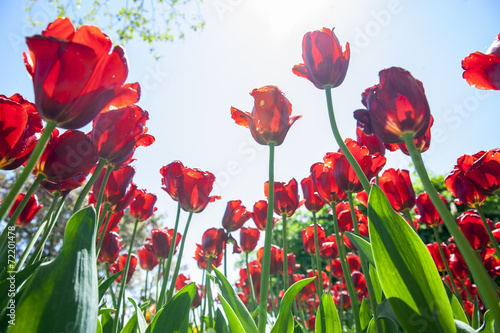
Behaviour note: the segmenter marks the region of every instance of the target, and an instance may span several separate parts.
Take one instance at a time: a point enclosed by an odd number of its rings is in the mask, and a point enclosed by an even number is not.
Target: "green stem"
[[[267,314],[267,310],[268,288],[266,288],[269,281],[271,246],[273,226],[274,195],[274,157],[275,145],[272,141],[269,145],[269,170],[268,203],[268,208],[267,215],[265,236],[263,258],[262,256],[261,287],[258,316],[258,329],[259,333],[266,333]]]
[[[206,282],[206,290],[208,301],[208,311],[209,321],[208,326],[209,328],[213,328],[213,315],[212,310],[213,302],[211,290],[210,276],[212,261],[213,257],[210,257],[208,263],[207,267]]]
[[[247,270],[247,273],[249,281],[250,286],[251,296],[252,305],[251,310],[253,311],[254,308],[253,307],[257,305],[256,300],[255,291],[254,287],[253,282],[250,271],[248,258],[249,254],[247,251],[245,254],[245,258]]]
[[[192,309],[193,322],[195,329],[196,330],[190,330],[193,332],[198,331],[198,326],[196,320],[196,316],[195,309]]]
[[[328,288],[328,293],[332,292],[331,291],[332,279],[332,269],[333,269],[330,261],[329,279]]]
[[[361,327],[359,313],[359,306],[351,275],[350,268],[346,261],[346,254],[344,248],[343,239],[339,231],[338,222],[337,217],[335,213],[335,205],[332,205],[333,213],[334,228],[337,242],[337,246],[342,269],[348,292],[350,297],[351,303],[352,312],[355,320],[356,332],[362,332]]]
[[[202,309],[200,317],[200,332],[204,332],[205,316],[207,303],[207,299],[206,286],[203,286],[204,281],[205,283],[206,277],[206,270],[203,270],[202,275],[202,280],[203,300]]]
[[[180,211],[181,210],[180,203],[178,203],[176,217],[173,234],[170,246],[169,253],[164,271],[164,277],[162,283],[161,294],[160,292],[158,304],[160,309],[164,305],[165,301],[165,295],[169,276],[171,267],[172,259],[175,251],[175,245],[177,241],[178,225],[179,225]],[[179,255],[179,260],[181,257]]]
[[[314,211],[311,213],[313,214],[314,232],[314,237],[315,247],[316,257],[318,276],[318,284],[319,288],[318,291],[318,295],[320,302],[321,302],[323,291],[322,271],[322,267],[321,260],[319,252],[318,229],[317,219],[316,216],[316,212]]]
[[[404,133],[403,138],[422,183],[430,198],[442,218],[447,228],[453,237],[458,248],[468,266],[476,284],[482,300],[485,305],[491,312],[495,321],[496,330],[500,331],[500,308],[497,295],[491,291],[490,278],[483,265],[476,257],[467,239],[458,227],[456,222],[444,203],[442,202],[427,173],[420,153],[416,148],[413,139],[413,133]]]
[[[332,97],[331,92],[331,86],[327,85],[325,88],[328,110],[331,128],[336,141],[340,148],[342,152],[350,164],[360,181],[366,193],[369,194],[371,189],[369,181],[356,160],[351,153],[344,142],[341,136],[337,126],[334,113]]]
[[[56,125],[54,122],[47,122],[46,126],[44,130],[35,147],[31,153],[30,157],[27,162],[21,173],[17,178],[6,197],[2,201],[0,208],[0,221],[4,219],[9,209],[13,203],[17,195],[23,186],[30,174],[39,158],[43,152],[46,144],[50,137]],[[4,230],[8,229],[9,224],[8,224]]]
[[[361,254],[359,256],[368,291],[370,304],[371,305],[374,318],[377,318],[377,309],[378,305],[375,292],[373,286],[369,272],[369,265],[367,262],[365,257]],[[353,192],[347,192],[350,209],[352,222],[353,222],[354,230],[356,235],[360,235],[358,223],[355,211],[353,196]],[[382,324],[377,320],[375,320],[375,328],[377,333],[383,332],[383,328],[380,325]]]
[[[105,217],[105,222],[101,232],[99,236],[99,238],[96,250],[96,258],[100,257],[99,256],[100,250],[106,234],[106,231],[108,227],[111,217],[111,212],[109,213],[107,217],[106,216],[109,209],[110,205],[109,203],[105,203],[103,206],[103,210],[101,216],[100,214],[98,226],[100,227],[102,223],[101,219]]]
[[[188,220],[187,221],[181,241],[178,258],[172,279],[170,288],[169,289],[167,297],[167,302],[172,298],[175,286],[176,281],[179,271],[181,262],[186,238],[189,227],[193,214],[193,212],[189,212]],[[211,263],[210,261],[209,266]]]
[[[124,297],[125,287],[129,269],[133,246],[137,230],[139,219],[135,219],[134,227],[130,242],[129,251],[128,249],[127,259],[124,271],[123,270],[121,284],[117,302],[117,310],[115,314],[115,319],[113,325],[113,331],[111,332],[117,333],[119,328],[118,324],[119,320],[120,308]],[[103,180],[103,186],[105,185]]]
[[[99,176],[106,163],[105,159],[100,159],[91,177],[82,190],[79,195],[74,207],[73,213],[76,213],[81,207],[87,195],[95,182]]]
[[[45,177],[44,175],[40,174],[39,174],[33,183],[25,194],[23,198],[10,218],[8,225],[8,226],[12,226],[14,225],[24,209],[30,198],[39,186],[41,182]]]
[[[148,301],[147,300],[148,283],[148,275],[149,271],[147,269],[146,274],[145,280],[144,295],[144,302]]]
[[[491,229],[486,220],[486,218],[482,209],[480,205],[476,205],[475,207],[480,216],[484,226],[487,232],[491,242],[495,250],[497,257],[500,258],[500,249],[499,245],[494,236]]]
[[[101,184],[97,199],[96,206],[96,213],[97,219],[99,222],[100,218],[100,208],[103,198],[106,185],[112,171],[113,171],[113,167],[112,166],[108,166],[107,168]]]
[[[283,286],[285,293],[288,288],[288,262],[287,255],[288,257],[287,244],[287,218],[286,214],[282,214],[283,227],[282,231],[283,243]]]
[[[113,290],[113,285],[111,284],[109,288],[110,293],[111,295],[113,307],[116,308],[117,304],[116,301],[116,296]],[[109,265],[110,264],[106,263],[106,275],[108,279],[110,276],[109,269]]]
[[[417,230],[413,222],[413,220],[411,216],[410,210],[408,209],[407,209],[403,211],[403,214],[406,219],[414,231],[417,232]]]
[[[164,260],[165,259],[161,258],[159,260],[157,276],[156,283],[156,302],[159,310],[161,308],[158,306],[159,302],[158,301],[160,297],[161,290],[160,288],[161,272],[164,264]]]
[[[452,286],[453,290],[453,292],[461,304],[463,304],[463,300],[456,286],[454,279],[454,277],[449,267],[447,260],[441,247],[441,241],[436,227],[432,227],[434,233],[435,239],[437,243],[439,252],[442,260],[444,264]]]
[[[224,244],[224,253],[223,257],[224,263],[224,275],[227,279],[227,241],[225,241]],[[227,232],[227,236],[229,237],[229,232]]]

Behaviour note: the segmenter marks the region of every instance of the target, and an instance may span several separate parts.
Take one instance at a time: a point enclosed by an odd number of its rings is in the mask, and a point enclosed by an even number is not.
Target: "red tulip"
[[[245,222],[249,220],[252,216],[252,212],[248,211],[245,206],[241,205],[241,200],[234,200],[228,202],[226,208],[222,221],[222,225],[228,232],[232,232],[237,230],[241,228]]]
[[[368,207],[368,194],[364,191],[362,191],[357,193],[355,198],[359,201],[359,203],[365,207]]]
[[[334,277],[338,280],[342,278],[343,276],[343,272],[340,259],[338,257],[337,259],[333,259],[326,267],[327,272],[328,271],[331,271]]]
[[[111,231],[118,231],[120,228],[118,226],[119,223],[123,217],[124,213],[123,210],[122,210],[115,213],[110,212],[106,213],[108,214],[106,218],[109,219],[108,226],[106,230],[106,234],[107,233]],[[100,227],[98,234],[101,234],[103,227],[104,229],[104,225],[103,223]],[[101,214],[102,212],[102,206],[101,208]]]
[[[351,302],[350,297],[347,291],[345,290],[340,291],[342,292],[335,292],[333,297],[334,301],[335,304],[337,308],[340,308],[341,304],[343,304],[343,309],[345,310],[350,308],[351,306]]]
[[[377,175],[384,166],[386,162],[386,158],[384,156],[377,153],[370,155],[367,147],[359,145],[359,143],[350,139],[346,139],[345,142],[347,147],[360,166],[367,178],[370,179]],[[338,153],[340,156],[335,164],[334,173],[334,177],[337,184],[340,189],[345,192],[351,192],[355,193],[360,192],[363,188],[356,174],[345,156],[339,151]]]
[[[260,232],[258,229],[249,227],[242,227],[240,230],[240,245],[243,252],[247,253],[253,251],[257,245],[258,242],[260,237]]]
[[[131,215],[135,220],[144,221],[150,218],[157,209],[154,205],[155,205],[157,199],[156,195],[151,193],[147,193],[146,190],[137,190],[133,200],[129,206]]]
[[[159,229],[156,228],[151,230],[152,248],[154,256],[158,259],[163,258],[169,258],[170,249],[172,242],[174,234],[174,229],[169,229],[167,227]],[[177,253],[177,248],[180,241],[182,237],[180,233],[177,233],[175,240],[174,252],[173,254]]]
[[[142,269],[147,271],[151,271],[152,270],[158,265],[159,261],[154,255],[153,251],[152,244],[146,244],[137,251],[137,252],[139,259],[139,263]]]
[[[84,126],[94,119],[102,110],[111,105],[117,108],[135,103],[139,99],[140,89],[138,83],[123,85],[129,72],[124,48],[116,46],[110,51],[113,45],[112,41],[95,26],[82,26],[76,31],[68,18],[58,18],[53,22],[39,35],[26,38],[26,42],[29,48],[29,53],[24,53],[25,65],[33,81],[36,105],[41,117],[47,121],[55,122],[59,128],[76,129]]]
[[[304,63],[294,66],[292,70],[294,74],[309,80],[319,89],[323,89],[327,86],[336,87],[342,83],[346,75],[349,63],[350,55],[350,50],[349,43],[346,43],[346,50],[343,52],[340,44],[333,30],[326,28],[312,32],[309,32],[304,35],[302,45],[302,56]]]
[[[460,215],[457,220],[459,227],[464,234],[468,240],[472,248],[476,251],[483,251],[488,245],[490,241],[488,234],[479,214],[474,210],[468,210]],[[491,220],[487,219],[490,229],[493,229],[493,224]]]
[[[426,246],[430,253],[436,265],[437,269],[441,272],[447,271],[446,270],[446,268],[439,251],[438,245],[437,243],[433,243],[431,244],[427,244]],[[449,261],[451,253],[449,249],[445,243],[441,243],[441,248],[445,257],[445,261]]]
[[[202,241],[201,248],[206,258],[214,258],[219,256],[223,251],[226,242],[228,238],[226,233],[223,228],[211,228],[206,230],[202,237]]]
[[[379,178],[379,186],[387,197],[392,207],[399,212],[403,212],[412,208],[415,206],[415,193],[413,188],[408,170],[391,169],[386,170]]]
[[[298,186],[297,181],[293,178],[287,185],[283,182],[274,182],[274,212],[281,216],[291,217],[295,213],[296,209],[301,205],[298,192]],[[269,184],[266,181],[264,191],[267,198]]]
[[[351,231],[354,227],[351,215],[351,209],[349,203],[345,202],[340,202],[335,206],[338,222],[340,232]],[[360,210],[355,207],[355,214],[357,219],[356,224],[362,221],[364,216]],[[333,211],[329,211],[329,213],[333,214]]]
[[[361,266],[361,265],[359,256],[354,253],[350,252],[351,253],[347,253],[346,258],[347,258],[347,262],[350,268],[351,272],[357,270],[358,272]]]
[[[421,223],[423,223],[430,227],[439,225],[443,223],[443,221],[439,213],[432,202],[427,192],[423,192],[417,196],[416,201],[416,207],[415,209],[418,215],[417,220]],[[448,204],[446,200],[442,195],[438,193],[440,198],[444,204]]]
[[[31,222],[39,211],[43,208],[43,205],[39,204],[36,194],[32,194],[16,221],[16,225],[23,228],[27,227]],[[10,219],[14,213],[17,208],[25,196],[25,193],[19,193],[16,198],[10,209],[8,214]]]
[[[42,132],[43,123],[34,105],[20,95],[16,94],[8,98],[4,95],[0,95],[0,169],[5,170],[14,170],[25,162],[38,141],[36,134]]]
[[[63,196],[69,194],[73,190],[82,186],[86,179],[87,174],[78,174],[71,179],[67,181],[59,182],[52,182],[46,179],[42,180],[40,184],[41,187],[51,193],[57,191]]]
[[[386,144],[383,143],[376,135],[372,134],[369,135],[365,133],[361,127],[357,126],[356,131],[356,140],[360,145],[365,146],[369,149],[369,153],[371,154],[380,153],[381,155],[385,155],[386,148]]]
[[[209,202],[212,202],[220,198],[220,196],[209,196],[212,190],[215,177],[212,173],[203,171],[197,169],[185,168],[179,180],[178,195],[178,200],[180,205],[183,210],[195,213],[199,213],[205,209]]]
[[[307,209],[312,212],[317,212],[324,207],[325,203],[318,194],[314,186],[313,180],[311,175],[301,180],[301,185],[305,201],[304,200],[304,204]]]
[[[202,297],[202,292],[201,290],[202,286],[200,285],[196,285],[196,292],[193,299],[191,306],[191,309],[194,309],[199,307],[200,305],[201,307]]]
[[[434,122],[434,118],[431,114],[429,125],[423,137],[417,138],[413,140],[415,145],[416,149],[422,153],[428,150],[430,146],[431,138],[431,128]],[[405,143],[402,142],[397,144],[397,147],[392,148],[391,151],[395,151],[398,147],[405,155],[410,155]],[[396,144],[390,144],[388,145],[395,146],[396,146]]]
[[[301,234],[303,243],[304,251],[309,255],[315,255],[316,251],[314,235],[314,225],[310,225],[306,228],[301,230]],[[325,231],[321,225],[317,225],[318,242],[318,246],[321,247],[323,243],[326,239]]]
[[[58,131],[55,130],[44,151],[35,166],[33,171],[35,175],[41,175],[45,176],[44,185],[50,188],[61,188],[76,182],[75,186],[81,185],[81,179],[88,175],[97,162],[97,154],[90,140],[87,135],[80,131],[67,131],[58,136]]]
[[[477,205],[481,205],[485,201],[486,197],[465,174],[468,170],[480,157],[484,155],[485,151],[481,151],[471,156],[469,155],[464,155],[459,158],[454,168],[450,174],[445,177],[445,184],[448,190],[457,198],[456,203],[467,205],[467,206],[473,208]]]
[[[428,128],[430,120],[430,110],[422,83],[414,78],[409,72],[401,68],[396,67],[392,67],[379,72],[380,84],[376,85],[365,90],[362,96],[362,102],[368,110],[355,110],[354,115],[358,122],[358,126],[362,127],[366,134],[375,134],[383,143],[398,143],[403,142],[403,134],[409,132],[413,133],[415,138],[423,137]]]
[[[125,269],[125,267],[127,259],[127,254],[123,254],[119,256],[117,261],[109,268],[109,271],[113,274]],[[130,263],[128,272],[126,280],[127,285],[130,281],[135,271],[137,265],[137,261],[138,261],[137,257],[135,254],[131,254]],[[123,274],[124,273],[120,274],[116,280],[117,283],[121,283],[123,275]]]
[[[184,169],[185,169],[184,165],[179,161],[174,161],[168,165],[161,168],[160,173],[162,176],[162,185],[166,186],[161,188],[164,190],[171,196],[173,200],[178,201],[178,191],[182,177]]]
[[[299,268],[300,268],[300,264],[297,264],[296,262],[296,258],[295,254],[291,253],[287,253],[287,264],[288,274],[291,275]]]
[[[265,231],[267,218],[268,202],[265,200],[260,200],[254,204],[253,210],[252,217],[257,228],[262,231]],[[273,228],[275,223],[280,219],[278,218],[273,217]]]
[[[319,253],[321,257],[327,260],[332,260],[338,257],[338,249],[337,245],[336,236],[335,235],[331,235],[327,237],[326,238],[323,243],[320,247],[320,249]]]
[[[283,270],[283,250],[277,246],[272,244],[271,246],[270,267],[270,275],[274,275]],[[262,246],[257,252],[257,258],[261,263],[262,265],[262,260],[264,249]]]
[[[252,135],[256,142],[262,145],[268,145],[273,142],[277,147],[282,144],[288,131],[294,122],[302,116],[291,116],[292,109],[291,104],[279,88],[272,86],[266,86],[253,90],[250,94],[254,99],[254,107],[251,113],[241,111],[231,106],[231,115],[236,124],[243,126],[250,129]]]
[[[120,251],[122,248],[122,238],[115,232],[112,231],[105,234],[103,240],[99,254],[98,260],[102,265],[102,263],[113,264],[116,260]]]
[[[323,290],[328,289],[328,285],[329,281],[328,275],[323,271],[321,271],[322,278],[323,284]],[[315,276],[317,281],[319,278],[318,270],[307,269],[307,278]],[[316,284],[314,283],[310,285],[309,284],[312,293],[316,293]]]
[[[357,294],[363,294],[367,291],[366,280],[362,272],[356,271],[352,271],[351,276],[351,278],[353,282],[354,288]],[[347,288],[345,284],[345,280],[343,278],[342,282],[344,291]]]
[[[489,151],[484,154],[472,164],[465,173],[465,177],[472,182],[479,191],[488,196],[494,195],[500,191],[500,149],[497,148]]]
[[[191,283],[192,282],[189,275],[187,276],[186,276],[182,273],[180,273],[177,277],[177,279],[175,284],[175,288],[178,292],[179,291],[184,287]]]
[[[449,267],[451,272],[455,279],[461,280],[462,281],[467,278],[469,274],[469,270],[466,263],[465,262],[461,256],[454,253],[450,255],[449,263]]]
[[[133,177],[135,174],[135,169],[131,166],[127,165],[117,170],[113,170],[110,174],[109,178],[105,186],[103,198],[103,203],[110,203],[110,212],[117,212],[123,210],[129,205],[133,198],[137,187],[132,181]],[[106,167],[100,174],[92,188],[92,194],[95,198],[98,196],[106,170]]]
[[[204,253],[201,247],[201,245],[197,244],[196,243],[196,247],[194,259],[197,261],[198,268],[203,270],[207,269],[208,265],[207,258]],[[213,257],[211,262],[211,266],[219,267],[221,265],[223,257],[223,252],[221,252],[219,256],[215,257]]]
[[[335,166],[341,155],[337,153],[327,153],[323,159],[325,163],[318,162],[311,166],[311,177],[315,188],[318,194],[325,203],[332,205],[344,200],[347,198],[347,194],[338,187],[336,180],[334,177],[334,172]]]
[[[155,140],[152,135],[146,134],[147,130],[145,124],[149,117],[148,112],[143,110],[137,105],[131,105],[120,109],[115,109],[99,114],[94,120],[91,135],[91,139],[98,152],[99,158],[106,160],[107,164],[112,165],[117,168],[132,161],[132,157],[135,151],[138,146],[150,146]]]
[[[500,90],[500,33],[485,54],[478,52],[474,52],[462,60],[462,67],[464,70],[463,77],[467,82],[470,85],[478,89],[491,90]]]

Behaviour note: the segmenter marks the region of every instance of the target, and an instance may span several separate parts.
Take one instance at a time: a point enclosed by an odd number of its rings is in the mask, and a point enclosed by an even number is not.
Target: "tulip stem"
[[[339,231],[338,220],[336,214],[335,206],[332,204],[334,227],[337,243],[337,247],[344,277],[351,302],[352,312],[354,317],[356,332],[362,332],[361,327],[359,313],[359,306],[357,297],[352,280],[350,268],[346,260],[346,254],[344,249],[344,245],[342,236]],[[342,297],[342,295],[339,296]]]
[[[109,289],[111,296],[113,307],[116,308],[116,297],[113,290],[113,285],[111,284],[109,288]],[[109,265],[110,264],[106,263],[106,268],[105,266],[106,272],[106,277],[108,278],[110,277],[109,270]]]
[[[359,179],[366,193],[369,195],[371,187],[369,181],[356,160],[351,153],[344,142],[341,136],[336,123],[334,112],[331,90],[331,86],[327,85],[325,88],[329,117],[332,130],[333,134],[338,145]]]
[[[223,257],[224,263],[224,275],[227,279],[227,241],[225,241],[224,244],[224,253]],[[229,232],[227,232],[227,240],[229,236]]]
[[[321,302],[323,291],[322,271],[322,267],[321,260],[319,252],[318,228],[317,220],[315,210],[311,213],[313,214],[314,232],[315,252],[317,264],[318,278],[318,287],[319,287],[317,291],[318,293],[319,301]]]
[[[264,250],[262,260],[261,287],[258,316],[258,329],[259,333],[266,333],[267,314],[267,310],[268,288],[266,288],[269,282],[271,246],[273,227],[274,196],[274,163],[275,143],[270,141],[269,146],[269,165],[268,200],[268,205],[265,235]]]
[[[447,260],[441,247],[441,241],[436,227],[432,227],[434,233],[435,239],[437,243],[439,252],[442,260],[446,269],[446,271],[449,277],[453,291],[453,292],[461,304],[463,304],[463,300],[457,288],[455,283],[454,278],[448,264]]]
[[[189,212],[189,214],[187,222],[181,239],[181,243],[179,251],[179,253],[171,283],[167,296],[167,302],[172,298],[175,286],[176,281],[179,271],[182,259],[183,251],[186,238],[189,227],[193,214],[193,212]]]
[[[103,198],[105,190],[106,185],[112,171],[113,171],[113,167],[112,166],[108,166],[104,175],[100,188],[97,199],[96,206],[96,211],[97,221],[100,221],[100,217],[101,213],[100,212],[100,208]]]
[[[123,272],[121,276],[122,277],[120,289],[117,302],[117,307],[115,315],[115,319],[113,325],[113,333],[117,333],[119,328],[118,324],[119,320],[120,311],[121,303],[124,302],[124,297],[126,281],[128,276],[133,246],[137,230],[139,219],[135,219],[134,228],[132,234],[130,242],[129,250],[128,251],[126,264]]]
[[[282,231],[283,243],[283,287],[284,292],[286,292],[288,288],[288,264],[287,237],[287,218],[286,214],[282,214],[283,227]]]
[[[200,332],[204,332],[205,316],[207,303],[206,288],[203,284],[206,280],[206,270],[203,270],[202,273],[202,277],[201,281],[202,281],[203,301],[200,318]]]
[[[166,264],[164,271],[164,275],[162,283],[161,294],[160,292],[158,303],[160,309],[163,306],[165,301],[165,295],[169,276],[171,267],[172,259],[175,251],[175,247],[177,240],[177,236],[180,214],[180,203],[178,203],[176,217],[173,234],[171,240],[168,258]],[[175,280],[174,283],[175,285]]]
[[[13,214],[10,218],[8,225],[8,226],[12,226],[14,225],[24,209],[30,198],[39,186],[41,182],[45,177],[44,175],[40,174],[36,177],[36,178],[33,183],[25,194],[22,200],[16,208]]]
[[[498,303],[498,299],[496,293],[491,292],[490,278],[484,267],[475,255],[468,241],[464,235],[459,229],[455,220],[443,202],[440,198],[429,177],[426,170],[420,153],[415,146],[413,139],[413,133],[404,133],[403,138],[422,183],[430,198],[442,218],[444,223],[451,234],[454,238],[456,244],[467,264],[473,277],[484,304],[491,312],[495,321],[496,330],[500,331],[500,307]]]
[[[250,268],[248,259],[249,253],[247,252],[245,252],[245,259],[247,271],[248,280],[249,280],[251,299],[252,303],[252,307],[250,309],[252,312],[254,308],[255,305],[255,308],[257,304],[256,301],[255,291],[252,278],[250,271]]]
[[[490,227],[487,222],[486,218],[482,209],[480,205],[476,205],[475,207],[480,216],[484,226],[487,232],[491,242],[495,250],[497,257],[500,258],[500,249],[499,245],[494,236]]]
[[[160,294],[161,290],[160,288],[161,272],[164,265],[164,258],[160,258],[159,260],[157,276],[156,283],[156,303],[158,306],[159,302]],[[160,308],[159,305],[158,308]]]
[[[206,276],[206,287],[205,285],[208,302],[208,328],[213,328],[213,312],[212,314],[213,300],[211,290],[210,274],[212,267],[211,267],[213,259],[210,255],[208,262]]]
[[[417,230],[413,222],[413,220],[411,216],[410,210],[409,209],[405,209],[403,212],[403,214],[406,219],[414,231],[417,233]]]
[[[148,301],[147,300],[147,296],[148,282],[148,275],[149,271],[147,269],[146,272],[145,282],[144,293],[144,302]]]
[[[369,272],[369,265],[366,260],[363,254],[359,255],[359,256],[369,295],[369,300],[371,305],[374,318],[377,318],[377,309],[378,305],[373,286]],[[350,190],[348,193],[347,191],[348,200],[350,208],[351,218],[353,223],[355,234],[360,236],[359,228],[354,205],[353,194]],[[380,325],[382,324],[377,320],[375,320],[375,328],[377,333],[383,332],[383,329]],[[408,210],[405,211],[408,212]]]
[[[52,122],[47,122],[42,134],[32,152],[26,164],[21,173],[17,178],[6,197],[2,201],[0,208],[0,221],[4,219],[9,209],[13,203],[17,195],[23,186],[25,182],[29,176],[39,158],[42,154],[45,148],[46,143],[50,139],[52,132],[56,127],[56,123]],[[9,224],[5,227],[4,231],[8,230]]]
[[[73,213],[75,213],[80,209],[82,205],[84,200],[89,192],[91,188],[99,176],[106,163],[107,162],[103,159],[99,159],[99,161],[91,177],[82,190],[79,195],[75,204],[74,208]]]
[[[102,246],[103,241],[106,234],[110,219],[111,219],[111,212],[107,215],[110,205],[109,203],[104,203],[102,213],[100,217],[100,220],[102,219],[101,217],[105,217],[105,221],[101,232],[99,236],[98,242],[96,250],[96,258],[100,257],[99,256],[100,250]],[[99,220],[98,226],[98,230],[102,223]],[[105,216],[108,215],[107,217]]]

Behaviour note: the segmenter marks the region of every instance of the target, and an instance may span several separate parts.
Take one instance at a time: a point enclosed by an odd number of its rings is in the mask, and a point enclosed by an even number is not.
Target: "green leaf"
[[[101,323],[99,319],[97,319],[97,324],[96,333],[103,333],[102,327]]]
[[[444,285],[451,307],[452,307],[453,315],[454,319],[459,320],[463,322],[468,325],[470,323],[469,322],[465,313],[460,303],[456,297],[450,289],[445,283],[442,284]]]
[[[101,318],[102,332],[105,333],[113,333],[113,318],[110,311],[107,311],[102,313]]]
[[[377,307],[377,316],[379,319],[382,318],[386,318],[391,320],[398,329],[401,327],[397,318],[393,310],[390,305],[389,301],[386,299],[380,303]]]
[[[122,330],[121,333],[143,333],[145,332],[147,328],[147,324],[142,312],[141,311],[138,307],[136,303],[132,298],[128,298],[129,301],[134,305],[135,311],[135,312],[131,317],[125,326]]]
[[[377,185],[373,185],[370,194],[368,204],[369,234],[375,262],[379,276],[385,277],[380,282],[384,292],[403,329],[407,332],[432,332],[455,333],[456,329],[450,304],[438,272],[431,256],[425,245],[402,217],[393,210],[388,200]]]
[[[349,239],[355,246],[359,251],[367,260],[372,266],[375,266],[375,262],[373,256],[371,244],[362,237],[353,233],[349,232],[345,232],[345,234]]]
[[[57,257],[51,262],[41,265],[31,278],[16,309],[16,325],[9,327],[9,333],[26,332],[64,332],[68,331],[96,333],[98,306],[98,295],[95,242],[96,236],[96,218],[94,208],[90,206],[75,213],[69,220],[66,226],[63,245]]]
[[[228,333],[228,331],[227,324],[223,315],[220,309],[218,308],[215,315],[215,331],[218,333]]]
[[[304,287],[315,279],[314,277],[298,281],[288,288],[283,297],[280,306],[277,320],[272,329],[271,328],[271,333],[282,333],[293,332],[293,320],[290,328],[289,322],[289,318],[291,317],[291,308],[295,298],[298,294]]]
[[[399,332],[395,323],[390,319],[386,317],[381,317],[377,319],[382,329],[382,333],[397,333]],[[376,328],[375,321],[375,317],[374,319],[373,317],[368,326],[366,333],[377,333]]]
[[[362,331],[366,330],[369,324],[369,323],[373,317],[373,315],[370,309],[370,306],[366,298],[363,298],[362,302],[361,303],[359,316],[360,318],[361,327]]]
[[[153,330],[155,326],[157,320],[160,316],[163,311],[164,307],[157,312],[156,313],[153,318],[151,322],[146,331],[146,333],[151,333]]]
[[[257,326],[250,313],[239,297],[237,295],[230,284],[224,276],[218,269],[214,267],[213,271],[215,275],[214,280],[218,289],[220,294],[225,298],[227,302],[230,306],[232,310],[239,319],[245,331],[249,333],[254,333],[258,332]],[[229,315],[225,312],[227,317]]]
[[[190,283],[179,291],[163,308],[162,314],[155,316],[156,322],[152,332],[156,333],[169,332],[187,332],[187,326],[189,319],[189,313],[196,291],[195,283]]]
[[[379,305],[382,301],[383,295],[383,291],[381,286],[380,283],[379,277],[376,268],[370,264],[369,269],[369,275],[371,279],[373,288],[374,289],[376,300]]]
[[[495,332],[494,327],[494,319],[492,315],[490,310],[487,310],[485,314],[484,315],[484,320],[483,324],[477,331],[477,332],[486,333],[493,333]]]
[[[304,333],[304,332],[300,323],[296,321],[295,320],[295,324],[294,328],[293,333]]]
[[[225,298],[219,292],[219,298],[221,302],[221,304],[228,320],[229,325],[232,333],[244,333],[246,332],[241,321],[240,320],[233,309]]]
[[[456,325],[457,333],[476,333],[476,330],[475,330],[470,326],[466,324],[459,320],[455,320]]]
[[[332,296],[326,293],[322,295],[320,304],[317,312],[315,324],[315,333],[341,333],[342,329],[340,319],[332,297]],[[321,315],[324,315],[325,321],[325,326],[323,330],[322,328],[321,319]]]
[[[123,270],[120,271],[114,274],[99,284],[98,290],[99,294],[98,301],[100,302],[108,289],[117,278],[119,277]]]
[[[479,311],[478,298],[476,297],[474,297],[473,309],[471,321],[471,325],[474,329],[478,329],[480,325],[480,318]]]

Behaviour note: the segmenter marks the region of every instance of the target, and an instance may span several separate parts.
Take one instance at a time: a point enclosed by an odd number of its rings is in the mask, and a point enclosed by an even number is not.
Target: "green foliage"
[[[315,325],[315,333],[341,333],[342,329],[340,319],[332,297],[328,293],[323,294],[317,313]],[[322,327],[322,316],[324,319],[324,327]]]

